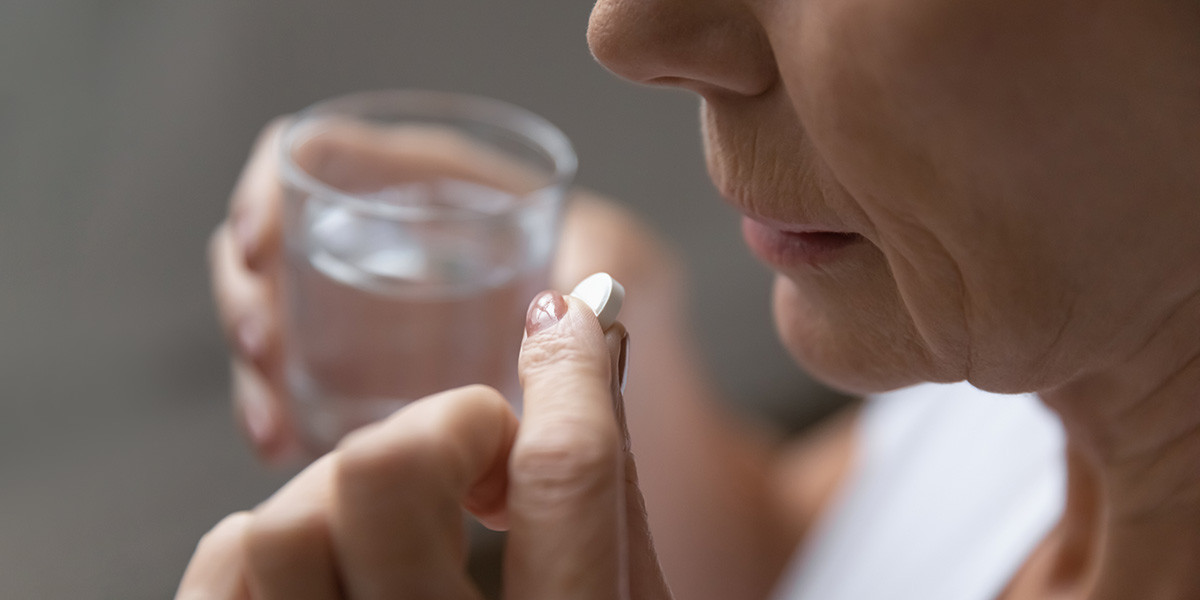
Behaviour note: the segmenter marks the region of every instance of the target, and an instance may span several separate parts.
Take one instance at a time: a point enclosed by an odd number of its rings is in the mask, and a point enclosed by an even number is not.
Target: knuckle
[[[549,371],[568,370],[581,376],[608,379],[608,361],[599,359],[580,344],[566,336],[542,335],[528,338],[522,348],[520,359],[520,370],[522,381],[538,377]]]
[[[520,361],[525,370],[539,367],[550,363],[562,348],[563,344],[555,336],[541,335],[527,338],[521,350]]]
[[[510,475],[514,485],[523,489],[530,500],[551,504],[578,497],[589,495],[614,483],[618,472],[619,448],[615,434],[569,423],[562,423],[547,429],[549,434],[530,439],[523,439],[514,447],[510,465]]]
[[[384,448],[379,445],[377,432],[383,424],[375,424],[354,431],[345,436],[339,443],[333,456],[337,483],[339,487],[358,478],[370,479],[383,469],[389,460]]]
[[[283,511],[266,508],[255,513],[245,526],[243,535],[248,561],[252,566],[272,564],[277,557],[288,554],[294,549],[308,547],[322,542],[326,529],[326,518],[321,512],[314,510]]]
[[[198,556],[204,554],[221,553],[231,550],[240,544],[246,527],[252,519],[251,513],[244,511],[229,514],[225,517],[206,533],[198,541],[195,554]]]
[[[404,427],[387,427],[394,423],[388,422],[352,433],[340,444],[336,453],[335,468],[335,479],[337,488],[343,491],[367,487],[372,488],[400,481],[422,480],[437,475],[440,465],[444,464],[446,452],[437,432],[427,427],[413,427],[407,422]]]
[[[451,436],[455,430],[459,429],[461,421],[466,418],[500,418],[502,414],[511,410],[509,403],[503,394],[491,386],[480,384],[473,384],[447,392],[446,401],[431,416],[427,429],[440,436]]]
[[[490,386],[482,384],[472,384],[458,389],[458,396],[462,399],[459,401],[475,406],[481,406],[491,408],[501,406],[507,406],[507,400],[498,390]]]
[[[473,385],[441,393],[412,404],[386,420],[351,433],[342,440],[335,453],[336,486],[341,490],[380,486],[382,482],[447,481],[466,470],[468,462],[465,437],[470,429],[467,420],[500,418],[501,412],[510,410],[504,396],[493,388],[483,385]]]

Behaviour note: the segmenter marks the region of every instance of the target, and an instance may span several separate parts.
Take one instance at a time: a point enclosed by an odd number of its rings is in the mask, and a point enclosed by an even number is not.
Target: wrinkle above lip
[[[767,215],[744,211],[744,215],[754,221],[785,234],[827,234],[850,235],[862,235],[847,228],[840,228],[812,222],[801,223],[779,220]]]
[[[702,103],[702,124],[706,161],[710,178],[725,201],[748,217],[782,231],[800,232],[819,231],[868,234],[842,213],[851,213],[849,196],[824,165],[807,139],[789,105],[778,100],[764,98],[753,101]],[[785,127],[764,127],[781,122],[788,123]]]

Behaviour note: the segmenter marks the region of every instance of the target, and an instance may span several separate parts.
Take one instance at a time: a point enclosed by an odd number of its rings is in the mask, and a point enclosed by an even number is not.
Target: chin
[[[947,383],[961,379],[940,373],[926,351],[896,294],[876,293],[848,295],[846,291],[799,285],[787,277],[779,274],[774,283],[773,309],[776,328],[784,345],[798,365],[818,381],[836,390],[855,395],[885,392],[925,382]]]

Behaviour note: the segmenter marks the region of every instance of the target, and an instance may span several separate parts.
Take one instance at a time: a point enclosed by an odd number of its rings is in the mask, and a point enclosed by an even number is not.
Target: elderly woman
[[[1195,0],[1059,1],[1001,0],[599,0],[587,39],[602,64],[635,82],[683,87],[702,95],[708,170],[725,197],[743,212],[746,242],[777,271],[774,310],[779,331],[797,362],[833,387],[874,396],[861,410],[784,449],[768,447],[716,411],[678,319],[678,280],[671,257],[629,217],[602,200],[579,201],[569,217],[558,271],[563,287],[592,270],[607,269],[653,298],[623,318],[637,337],[633,358],[654,357],[654,366],[630,367],[629,396],[621,403],[623,327],[602,332],[586,306],[552,291],[537,297],[530,309],[521,363],[527,413],[519,424],[497,392],[477,386],[441,393],[353,436],[253,511],[229,516],[202,540],[181,585],[180,598],[476,598],[464,570],[460,507],[509,532],[504,577],[507,598],[681,598],[935,598],[1200,598],[1200,202],[1200,3]],[[273,302],[265,286],[278,245],[269,160],[260,150],[235,194],[233,221],[214,236],[215,273],[225,321]],[[277,342],[271,330],[239,347],[238,390],[252,436],[266,454],[287,452],[291,437],[267,372]],[[950,471],[942,458],[958,454],[973,468]]]

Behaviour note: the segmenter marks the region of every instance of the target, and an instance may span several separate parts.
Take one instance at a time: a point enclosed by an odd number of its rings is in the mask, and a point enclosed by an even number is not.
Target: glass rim
[[[310,195],[333,199],[356,211],[383,218],[414,221],[465,221],[501,218],[547,199],[547,192],[559,188],[563,194],[575,175],[578,165],[577,156],[570,141],[562,131],[548,120],[524,108],[501,100],[464,93],[409,89],[358,92],[322,100],[303,109],[286,120],[278,145],[281,174],[284,185],[294,185]],[[291,150],[304,124],[323,116],[360,117],[371,109],[393,110],[404,106],[413,117],[479,123],[508,133],[548,160],[552,167],[545,183],[518,195],[512,207],[497,213],[469,213],[456,211],[448,214],[437,214],[415,207],[381,203],[326,183],[304,169],[292,159]]]

